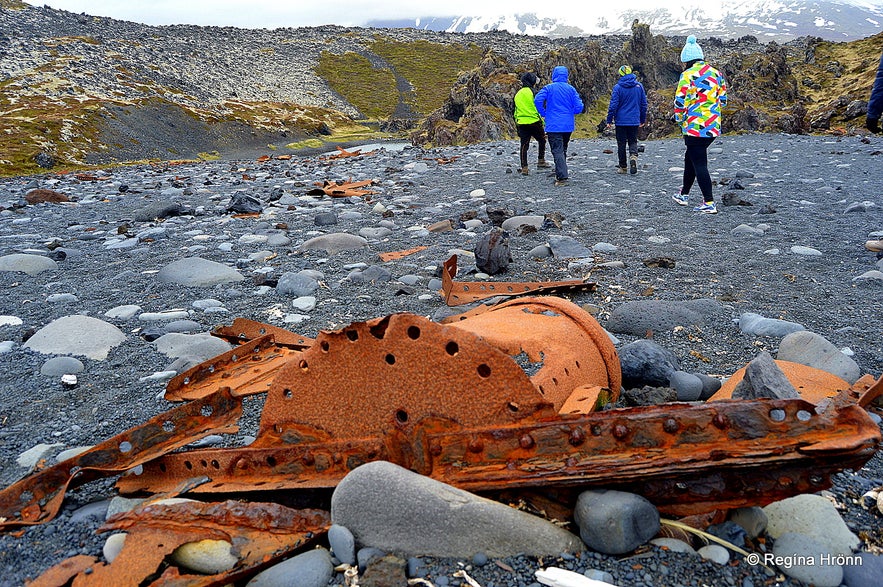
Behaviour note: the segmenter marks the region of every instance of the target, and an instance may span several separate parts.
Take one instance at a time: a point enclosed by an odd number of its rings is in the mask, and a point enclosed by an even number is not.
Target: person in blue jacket
[[[871,94],[868,103],[866,119],[866,128],[875,133],[880,133],[879,121],[883,112],[883,54],[881,58],[877,71]]]
[[[647,101],[646,93],[642,85],[638,81],[629,65],[622,65],[618,71],[620,78],[613,88],[607,114],[606,121],[608,127],[615,123],[615,134],[617,142],[618,165],[617,172],[623,174],[627,173],[626,162],[626,147],[628,147],[629,159],[629,172],[633,174],[637,173],[638,146],[637,142],[638,128],[646,123]]]
[[[575,115],[581,113],[584,107],[583,101],[573,86],[568,83],[569,72],[565,66],[555,66],[552,72],[552,83],[545,86],[535,95],[534,102],[538,112],[544,119],[547,138],[554,162],[556,179],[555,186],[565,185],[568,181],[568,173],[566,161],[567,151],[570,138],[575,128]]]

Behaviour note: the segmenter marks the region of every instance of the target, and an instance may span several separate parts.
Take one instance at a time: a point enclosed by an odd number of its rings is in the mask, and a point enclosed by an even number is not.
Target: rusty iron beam
[[[241,402],[233,396],[228,388],[222,388],[209,397],[186,404],[152,418],[145,423],[113,437],[76,456],[26,477],[0,491],[0,531],[43,523],[53,518],[60,508],[67,489],[98,477],[121,473],[210,434],[236,432],[236,423],[241,413]]]
[[[680,404],[611,410],[575,417],[466,428],[443,422],[427,422],[405,437],[396,430],[383,440],[321,441],[225,449],[208,449],[172,454],[147,464],[142,475],[122,477],[118,485],[121,492],[160,491],[176,482],[176,475],[206,474],[213,480],[193,490],[197,493],[333,487],[352,469],[370,460],[389,460],[433,478],[473,492],[542,487],[627,487],[645,496],[664,513],[681,516],[747,505],[761,505],[805,491],[818,491],[831,485],[830,475],[845,468],[859,467],[872,456],[881,441],[879,429],[860,406],[853,405],[816,414],[814,405],[802,400],[728,400],[704,405]]]
[[[489,281],[471,282],[454,282],[457,271],[457,256],[453,255],[443,264],[442,279],[443,285],[441,293],[447,305],[454,306],[466,304],[494,297],[501,296],[505,297],[546,294],[551,295],[564,293],[585,292],[596,291],[597,283],[575,280],[540,282],[493,282]]]

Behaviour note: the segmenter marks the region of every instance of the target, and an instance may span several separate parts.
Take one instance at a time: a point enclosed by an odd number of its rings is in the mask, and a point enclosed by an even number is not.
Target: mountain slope
[[[370,22],[368,26],[388,28],[406,27],[449,32],[481,32],[503,30],[516,34],[539,35],[554,37],[614,34],[628,34],[635,19],[651,26],[655,33],[671,36],[694,34],[704,37],[736,38],[750,34],[764,40],[784,41],[804,36],[817,36],[827,40],[842,41],[856,40],[873,35],[883,30],[883,3],[858,0],[822,0],[809,2],[797,0],[750,0],[714,4],[686,0],[679,3],[644,9],[624,8],[614,5],[594,6],[584,11],[576,11],[563,17],[544,16],[540,13],[508,14],[491,17],[465,16],[429,17],[412,20],[378,20]]]

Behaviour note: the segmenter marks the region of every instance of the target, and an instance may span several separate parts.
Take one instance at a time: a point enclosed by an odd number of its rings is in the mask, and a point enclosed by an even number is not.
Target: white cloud
[[[344,26],[360,26],[371,20],[413,18],[432,16],[497,16],[516,13],[535,13],[543,17],[573,18],[576,22],[590,18],[598,11],[597,6],[588,2],[575,6],[571,3],[560,2],[553,5],[538,5],[535,0],[496,0],[477,2],[473,0],[446,0],[443,4],[429,5],[409,0],[376,0],[372,2],[361,0],[297,0],[293,1],[267,0],[260,2],[237,0],[157,0],[150,1],[108,0],[28,0],[29,4],[37,6],[47,5],[57,9],[154,25],[171,24],[189,24],[267,28],[309,26],[336,24]],[[616,5],[637,8],[656,7],[656,0],[623,0]]]

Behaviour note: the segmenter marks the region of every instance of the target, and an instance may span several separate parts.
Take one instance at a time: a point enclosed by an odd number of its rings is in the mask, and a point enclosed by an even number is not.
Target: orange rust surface
[[[280,369],[269,391],[262,416],[258,443],[266,445],[267,439],[279,439],[291,427],[320,431],[334,439],[380,437],[391,429],[410,430],[416,422],[433,417],[448,419],[467,427],[489,422],[511,422],[547,408],[549,404],[537,391],[524,371],[501,350],[465,329],[442,325],[412,314],[395,314],[387,317],[352,324],[338,331],[320,333],[314,345],[297,360],[289,362]]]
[[[804,400],[817,404],[825,398],[832,397],[842,391],[850,388],[850,384],[841,378],[822,370],[800,364],[787,361],[775,360],[776,364],[782,371]],[[708,401],[714,401],[731,398],[733,392],[737,384],[743,380],[747,366],[736,371]]]
[[[609,389],[612,402],[617,400],[621,385],[621,372],[618,354],[609,336],[591,315],[565,299],[552,297],[528,297],[508,301],[494,307],[488,311],[451,323],[452,326],[472,332],[513,357],[524,353],[531,362],[541,363],[541,367],[530,379],[539,392],[559,411],[576,387],[594,385]]]
[[[493,282],[489,281],[475,282],[454,282],[457,271],[457,256],[454,255],[444,263],[442,274],[443,287],[441,293],[447,305],[452,306],[461,305],[498,296],[514,296],[548,294],[558,294],[567,292],[588,291],[593,291],[597,288],[597,284],[580,280],[537,282]]]

